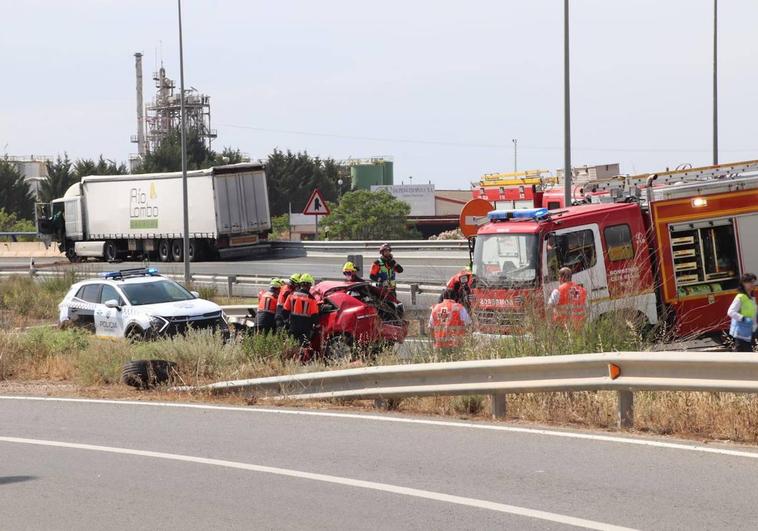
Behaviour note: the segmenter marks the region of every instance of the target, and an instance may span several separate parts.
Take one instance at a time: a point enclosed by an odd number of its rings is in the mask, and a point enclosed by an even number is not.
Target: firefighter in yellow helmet
[[[365,282],[358,274],[358,270],[354,263],[349,261],[343,265],[342,272],[346,282]]]

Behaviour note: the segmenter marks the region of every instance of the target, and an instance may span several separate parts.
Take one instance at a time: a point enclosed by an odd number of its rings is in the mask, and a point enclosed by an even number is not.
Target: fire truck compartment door
[[[558,287],[557,270],[562,267],[569,267],[574,271],[572,277],[573,281],[584,286],[587,291],[589,301],[594,305],[609,301],[609,293],[604,256],[598,224],[589,224],[554,231],[546,236],[543,247],[543,280],[544,292],[546,303],[553,290]]]
[[[755,244],[758,233],[758,214],[753,214],[748,216],[740,216],[736,218],[737,230],[740,244],[741,262],[741,272],[745,273],[749,272],[754,274],[758,269],[758,248]]]

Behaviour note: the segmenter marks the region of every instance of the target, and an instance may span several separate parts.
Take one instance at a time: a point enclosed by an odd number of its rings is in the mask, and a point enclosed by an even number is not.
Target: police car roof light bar
[[[491,221],[507,221],[512,219],[517,220],[540,220],[548,217],[549,213],[548,208],[534,208],[532,209],[502,210],[493,210],[488,213],[488,219]]]
[[[153,267],[148,268],[130,268],[117,271],[100,273],[100,276],[106,279],[119,280],[127,277],[140,276],[154,276],[158,274],[158,269]]]

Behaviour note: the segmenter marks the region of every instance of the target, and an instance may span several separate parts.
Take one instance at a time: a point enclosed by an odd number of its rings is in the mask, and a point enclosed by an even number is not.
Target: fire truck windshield
[[[539,260],[538,247],[538,239],[536,234],[501,233],[495,234],[481,235],[477,237],[474,251],[473,270],[478,282],[487,287],[518,287],[528,285],[533,285],[536,280]]]

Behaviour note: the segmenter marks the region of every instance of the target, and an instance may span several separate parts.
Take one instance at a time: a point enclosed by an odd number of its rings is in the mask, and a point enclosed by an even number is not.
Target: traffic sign
[[[494,209],[491,203],[483,199],[476,198],[469,201],[463,208],[460,214],[459,221],[459,226],[464,236],[469,237],[475,236],[482,221],[486,220],[487,213]]]
[[[311,195],[303,211],[303,215],[313,215],[317,216],[330,214],[330,211],[321,193],[318,189],[315,189]]]

